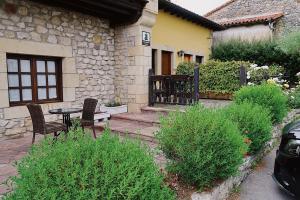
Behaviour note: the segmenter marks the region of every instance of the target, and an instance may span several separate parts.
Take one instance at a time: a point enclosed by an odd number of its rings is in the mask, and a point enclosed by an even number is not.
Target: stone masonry
[[[26,106],[9,107],[7,76],[6,53],[62,57],[63,87],[63,102],[45,104],[41,104],[47,122],[58,120],[60,116],[47,114],[50,109],[74,106],[82,106],[83,100],[88,97],[99,99],[99,105],[116,99],[127,105],[130,112],[139,111],[140,107],[148,104],[148,72],[151,67],[151,47],[142,46],[142,31],[151,32],[158,10],[158,0],[150,0],[144,9],[142,17],[135,24],[111,27],[109,20],[103,19],[64,9],[47,6],[27,0],[1,0],[0,5],[0,140],[15,138],[22,136],[26,133],[31,133],[32,127],[30,116]],[[9,5],[8,9],[4,9],[4,5]]]
[[[70,49],[69,58],[65,60],[63,58],[63,63],[71,67],[63,69],[64,102],[53,104],[42,104],[44,113],[48,113],[48,109],[65,106],[78,105],[82,105],[84,98],[89,97],[98,99],[101,104],[105,103],[115,98],[114,87],[114,81],[115,73],[114,69],[115,63],[114,52],[115,50],[114,29],[109,26],[109,21],[75,12],[68,11],[60,8],[49,7],[28,1],[11,0],[6,2],[13,6],[11,13],[0,9],[0,39],[13,39],[11,41],[30,41],[37,45],[49,44],[60,47],[66,47]],[[6,68],[0,73],[6,78],[2,79],[4,87],[0,86],[0,89],[6,89],[1,95],[0,108],[0,140],[11,138],[18,137],[31,130],[31,121],[27,112],[26,107],[9,107],[7,104],[8,99],[7,95],[7,85]],[[10,50],[5,50],[5,45],[1,45],[0,52],[4,61],[6,52],[15,53]],[[53,115],[46,115],[46,120],[57,120],[57,116]],[[36,50],[28,48],[28,54]],[[27,113],[20,115],[16,115],[21,112]],[[21,51],[17,48],[16,51]]]
[[[229,4],[225,7],[207,16],[209,19],[217,21],[223,19],[228,19],[240,17],[248,15],[254,15],[281,11],[284,12],[284,16],[277,22],[275,31],[275,35],[281,35],[289,32],[295,30],[300,29],[300,0],[235,0]]]

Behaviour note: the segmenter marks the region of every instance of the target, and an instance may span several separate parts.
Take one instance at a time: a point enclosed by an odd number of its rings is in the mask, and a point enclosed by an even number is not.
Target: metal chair
[[[56,122],[45,122],[44,116],[41,106],[37,104],[28,104],[27,107],[29,111],[32,120],[33,128],[33,132],[32,145],[35,141],[35,136],[37,133],[41,134],[45,136],[47,134],[54,133],[54,137],[56,138],[59,134],[57,133],[62,131],[66,132],[67,131],[67,127],[65,124]]]
[[[94,122],[94,117],[96,108],[98,101],[98,100],[90,98],[88,98],[84,100],[83,111],[82,110],[81,126],[84,131],[84,127],[91,127],[93,131],[94,138],[96,138],[96,134]]]

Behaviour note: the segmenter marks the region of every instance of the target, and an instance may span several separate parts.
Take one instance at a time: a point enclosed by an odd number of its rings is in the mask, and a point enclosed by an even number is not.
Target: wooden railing
[[[154,75],[152,69],[149,70],[149,105],[152,106],[156,103],[161,104],[170,104],[187,105],[192,104],[198,101],[199,95],[199,68],[195,68],[194,76],[184,75]]]

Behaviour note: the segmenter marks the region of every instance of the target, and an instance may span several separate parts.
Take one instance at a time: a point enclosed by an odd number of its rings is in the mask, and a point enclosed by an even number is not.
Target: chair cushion
[[[46,133],[50,133],[62,131],[66,131],[67,130],[67,126],[64,124],[56,122],[48,122],[44,125],[46,125]]]

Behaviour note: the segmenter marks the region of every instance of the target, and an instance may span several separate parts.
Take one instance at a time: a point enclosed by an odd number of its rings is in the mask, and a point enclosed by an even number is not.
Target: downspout
[[[271,41],[273,41],[273,35],[275,28],[274,23],[275,25],[275,21],[271,21],[271,19],[268,24],[269,27],[271,31]]]

